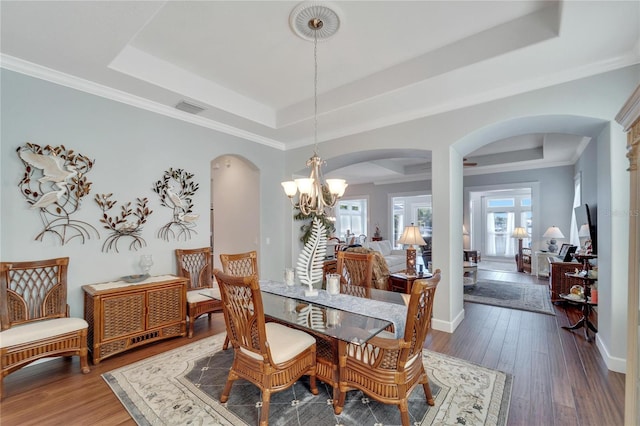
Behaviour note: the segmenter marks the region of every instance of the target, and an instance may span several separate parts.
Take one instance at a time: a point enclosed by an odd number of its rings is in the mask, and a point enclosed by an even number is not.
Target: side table
[[[465,261],[463,263],[463,285],[473,285],[477,284],[477,263]]]
[[[413,283],[416,279],[430,278],[433,275],[430,273],[423,273],[422,275],[416,274],[409,275],[402,272],[390,274],[388,281],[389,290],[392,291],[410,294]]]
[[[590,320],[591,311],[593,306],[597,306],[597,304],[590,301],[590,286],[598,279],[573,273],[568,273],[565,275],[569,278],[579,279],[583,280],[584,297],[579,299],[573,297],[567,294],[562,294],[559,296],[566,300],[580,305],[583,316],[577,323],[571,326],[562,326],[562,328],[569,330],[576,330],[584,327],[585,340],[589,342],[593,341],[589,334],[589,330],[590,330],[597,334],[598,330]]]

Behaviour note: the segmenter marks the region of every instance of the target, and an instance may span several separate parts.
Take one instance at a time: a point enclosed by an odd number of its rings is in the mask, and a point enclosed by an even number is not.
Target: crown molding
[[[100,84],[83,79],[5,54],[0,54],[0,67],[9,70],[80,91],[169,117],[217,131],[281,150],[286,150],[284,143],[249,132],[209,119],[184,112],[171,107]]]
[[[629,130],[638,119],[640,119],[640,84],[633,93],[625,103],[615,118],[618,123],[623,126],[625,132],[628,132]]]

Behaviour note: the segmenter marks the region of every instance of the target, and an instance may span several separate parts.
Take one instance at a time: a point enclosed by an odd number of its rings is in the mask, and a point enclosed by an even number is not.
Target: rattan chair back
[[[239,347],[262,356],[268,359],[268,351],[266,346],[265,321],[261,295],[257,275],[243,276],[238,276],[221,273],[216,270],[216,279],[219,285],[222,299],[229,340],[234,348]]]
[[[410,425],[408,410],[408,398],[413,389],[420,383],[423,387],[427,404],[434,406],[434,401],[422,360],[422,351],[425,339],[430,327],[435,292],[441,277],[441,271],[437,268],[430,279],[416,279],[413,284],[407,314],[404,336],[398,339],[375,336],[364,345],[355,344],[339,341],[339,354],[340,372],[339,395],[334,401],[335,414],[340,414],[343,408],[347,391],[353,388],[359,389],[372,398],[383,403],[397,405],[400,410],[402,426]]]
[[[251,252],[232,254],[220,254],[220,258],[224,274],[226,274],[237,276],[243,276],[258,275],[257,251],[249,251]]]
[[[184,277],[189,278],[189,290],[208,288],[213,286],[212,268],[211,247],[202,247],[204,248],[186,249],[176,249],[175,252],[177,264],[178,275]]]
[[[4,395],[3,380],[5,376],[41,358],[79,355],[81,372],[89,373],[87,340],[88,324],[83,318],[69,318],[69,308],[67,302],[67,274],[69,257],[45,260],[22,262],[0,262],[0,340],[2,344],[0,348],[0,400]],[[40,336],[25,339],[30,334]]]
[[[374,255],[371,253],[357,253],[346,251],[340,251],[337,256],[337,273],[341,275],[340,281],[341,281],[340,289],[341,293],[361,297],[370,297],[370,293],[372,282]]]
[[[11,263],[3,262],[1,266],[2,293],[1,324],[1,329],[5,330],[15,325],[47,319],[68,317],[67,292],[67,271],[69,258],[59,258],[55,259],[29,262],[15,262]]]

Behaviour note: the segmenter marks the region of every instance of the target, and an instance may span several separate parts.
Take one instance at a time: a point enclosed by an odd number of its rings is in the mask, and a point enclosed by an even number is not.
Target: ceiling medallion
[[[318,41],[326,40],[335,34],[339,29],[341,20],[334,7],[330,8],[326,3],[312,2],[305,2],[300,4],[291,12],[289,21],[292,29],[298,36],[308,41],[313,41],[317,37]]]

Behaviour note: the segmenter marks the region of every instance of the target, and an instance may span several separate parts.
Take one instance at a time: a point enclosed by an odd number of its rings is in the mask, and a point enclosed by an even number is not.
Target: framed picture
[[[577,248],[578,247],[567,243],[563,243],[559,251],[558,257],[564,262],[569,262],[573,259],[571,255],[576,251]]]

